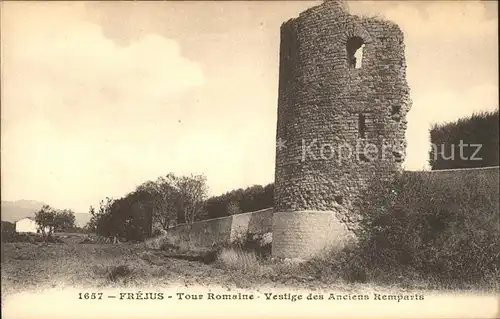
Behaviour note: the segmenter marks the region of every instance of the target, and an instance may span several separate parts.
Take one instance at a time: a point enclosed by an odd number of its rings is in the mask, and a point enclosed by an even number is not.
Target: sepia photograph
[[[1,308],[4,319],[59,318],[201,318],[212,317],[285,318],[500,318],[500,245],[498,29],[498,2],[489,0],[449,1],[66,1],[5,1],[0,1],[1,63]]]

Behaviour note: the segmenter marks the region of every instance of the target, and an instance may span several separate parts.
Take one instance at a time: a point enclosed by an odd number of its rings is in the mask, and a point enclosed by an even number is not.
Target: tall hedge
[[[494,166],[499,166],[499,114],[498,110],[494,112],[485,112],[473,114],[472,116],[450,123],[434,125],[430,132],[431,146],[429,163],[433,170],[464,168],[472,168]],[[460,147],[463,151],[460,155]],[[459,147],[462,142],[463,146]]]

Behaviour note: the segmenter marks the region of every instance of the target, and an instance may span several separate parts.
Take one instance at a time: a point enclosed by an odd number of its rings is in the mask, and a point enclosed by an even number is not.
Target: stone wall
[[[496,182],[497,188],[491,191],[495,191],[498,193],[498,189],[500,174],[500,166],[495,166],[493,167],[470,168],[460,169],[432,170],[426,172],[430,176],[442,180],[443,182],[450,183],[458,184],[464,180],[473,180],[479,183],[481,182],[481,179],[492,180]],[[406,173],[412,173],[410,170]],[[419,171],[414,172],[418,173]]]
[[[274,209],[272,208],[265,209],[249,213],[238,214],[232,216],[231,241],[244,238],[248,234],[263,234],[268,233],[272,231],[272,225]]]
[[[350,229],[356,225],[356,215],[352,208],[352,201],[371,179],[388,177],[401,168],[405,146],[406,115],[410,108],[409,89],[406,80],[403,33],[395,23],[372,18],[363,18],[349,14],[345,3],[341,1],[329,1],[305,11],[282,25],[281,31],[276,160],[275,173],[275,208],[277,213],[274,219],[273,244],[273,255],[294,258],[308,257],[324,246],[332,243],[331,237],[348,238]],[[346,227],[330,228],[321,226],[329,235],[315,243],[315,249],[310,248],[309,230],[322,223],[325,217],[332,226],[341,223]],[[364,44],[361,68],[356,68],[349,66],[351,46]],[[314,212],[330,213],[329,217]],[[299,212],[308,215],[309,219],[302,216]],[[333,241],[339,244],[343,241]]]
[[[202,249],[208,249],[215,245],[221,245],[228,244],[244,237],[248,234],[261,234],[270,233],[272,229],[273,208],[263,209],[263,210],[207,220],[195,222],[191,225],[183,224],[173,227],[168,230],[168,236],[177,246],[184,247],[195,250]]]
[[[275,257],[286,258],[299,258],[311,255],[311,252],[320,253],[325,250],[336,246],[340,248],[346,243],[354,239],[346,224],[339,219],[336,214],[329,211],[316,211],[274,212],[273,207],[262,210],[225,217],[196,222],[191,226],[184,224],[171,228],[168,233],[176,245],[193,249],[200,249],[211,248],[213,244],[228,244],[243,238],[248,234],[261,235],[273,232],[273,241],[272,252]],[[496,185],[491,191],[498,193],[500,169],[498,166],[485,168],[444,170],[436,171],[426,171],[425,173],[440,180],[444,183],[455,185],[459,185],[460,181],[466,179],[484,183]],[[421,170],[414,173],[422,173]]]

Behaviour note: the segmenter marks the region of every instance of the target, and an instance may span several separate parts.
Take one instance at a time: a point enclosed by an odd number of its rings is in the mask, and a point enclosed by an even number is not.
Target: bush
[[[119,266],[114,266],[106,268],[106,277],[109,281],[116,282],[118,279],[130,276],[133,272],[133,271],[129,266],[125,265],[117,265]]]
[[[162,247],[164,244],[168,239],[166,234],[161,233],[151,238],[145,240],[145,246],[150,249],[162,249]]]
[[[109,282],[125,282],[130,279],[133,275],[137,273],[137,269],[135,269],[125,264],[119,265],[101,265],[92,267],[95,274],[99,277],[103,278]]]
[[[35,242],[35,238],[32,236],[27,235],[29,234],[25,234],[13,232],[14,233],[8,233],[2,234],[2,242],[29,242],[33,243]]]
[[[360,240],[359,255],[373,277],[390,279],[399,276],[429,279],[454,288],[458,286],[483,284],[490,285],[498,278],[500,266],[500,256],[498,249],[500,242],[498,175],[472,171],[462,172],[443,175],[439,173],[419,172],[406,172],[396,177],[393,182],[377,181],[372,185],[359,204],[362,218],[358,235]]]
[[[244,251],[251,252],[255,253],[257,257],[262,258],[271,257],[272,239],[268,238],[273,235],[271,233],[261,234],[256,234],[246,233],[243,235],[237,236],[237,239],[230,244],[229,247]]]
[[[65,242],[60,239],[60,238],[53,236],[49,236],[45,238],[38,234],[24,233],[19,233],[13,232],[15,233],[10,233],[2,234],[2,242],[21,242],[36,243],[40,242],[57,243],[62,243]]]
[[[365,262],[361,259],[361,255],[358,246],[354,243],[346,245],[345,249],[327,251],[322,254],[320,254],[300,265],[299,272],[324,282],[331,283],[341,280],[348,282],[358,282],[363,283],[367,282],[368,278],[367,270]]]
[[[80,240],[80,244],[121,244],[123,239],[123,238],[112,237],[108,237],[97,235],[87,235],[81,242]]]

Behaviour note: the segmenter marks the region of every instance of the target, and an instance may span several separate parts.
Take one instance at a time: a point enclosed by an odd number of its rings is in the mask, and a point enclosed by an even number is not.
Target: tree
[[[90,207],[89,211],[92,216],[86,227],[89,231],[94,232],[101,236],[116,239],[122,239],[138,241],[146,238],[150,233],[150,203],[147,192],[141,191],[134,191],[121,198],[115,200],[110,198],[101,201],[98,211],[93,207]]]
[[[35,215],[35,221],[37,225],[39,230],[45,238],[52,235],[54,231],[56,223],[56,217],[57,211],[47,205],[44,205]]]
[[[207,218],[214,218],[226,216],[229,214],[228,207],[235,205],[233,203],[237,204],[239,208],[237,214],[241,213],[254,211],[271,207],[274,205],[274,184],[271,183],[263,187],[259,185],[255,185],[244,189],[237,189],[219,196],[211,197],[205,201],[205,207]],[[236,213],[232,209],[231,212]]]
[[[96,212],[94,207],[90,205],[89,209],[89,213],[91,217],[90,219],[84,227],[86,231],[91,233],[95,233],[97,229],[97,212]]]
[[[119,238],[123,238],[127,240],[140,241],[144,239],[149,235],[150,225],[148,215],[143,203],[138,200],[136,192],[133,192],[113,202],[111,207],[109,223],[112,231],[111,234]]]
[[[44,237],[50,237],[54,232],[59,231],[71,230],[75,228],[75,216],[74,212],[68,209],[60,210],[54,209],[47,205],[44,205],[35,215],[35,221],[38,227],[38,229]]]
[[[241,213],[241,211],[238,202],[234,201],[230,201],[227,206],[227,213],[229,216],[234,215]]]
[[[113,233],[112,229],[111,220],[111,207],[115,200],[106,196],[106,199],[100,201],[99,205],[99,209],[96,211],[94,207],[90,206],[89,211],[91,218],[87,224],[86,227],[89,232],[92,232],[102,236],[109,237]]]
[[[169,174],[165,177],[165,181],[174,187],[178,193],[178,197],[176,202],[177,214],[177,223],[185,223],[192,224],[199,215],[203,212],[204,204],[208,191],[206,176],[202,175],[198,175],[182,176],[178,177],[173,174]]]
[[[119,199],[115,200],[108,198],[100,203],[98,212],[91,206],[89,211],[92,216],[86,228],[102,236],[124,238],[128,240],[141,240],[148,236],[152,235],[152,228],[153,222],[157,222],[166,231],[174,222],[181,223],[186,222],[192,224],[203,211],[207,191],[206,178],[202,175],[178,176],[169,174],[154,181],[149,181],[137,187],[134,191]]]
[[[64,231],[71,230],[75,228],[75,215],[73,211],[68,209],[65,209],[60,211],[56,211],[55,219],[54,220],[54,225],[55,231]]]
[[[165,178],[159,177],[156,182],[149,181],[141,185],[137,188],[136,193],[141,197],[141,201],[150,212],[150,216],[151,228],[154,223],[159,225],[163,230],[167,230],[176,221],[177,213],[176,203],[178,202],[178,192]]]

